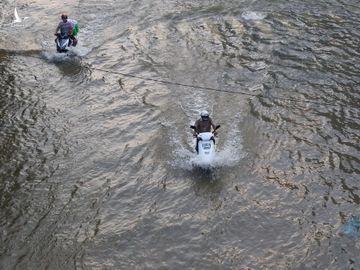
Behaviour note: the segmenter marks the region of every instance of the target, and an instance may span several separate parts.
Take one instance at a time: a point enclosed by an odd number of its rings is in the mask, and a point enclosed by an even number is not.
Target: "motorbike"
[[[72,38],[71,40],[70,36],[62,34],[56,34],[57,38],[55,40],[57,52],[62,53],[66,53],[68,51],[68,47],[72,46]]]
[[[195,135],[197,139],[197,146],[196,144],[197,155],[201,164],[206,165],[211,165],[212,162],[215,156],[215,151],[216,147],[215,142],[216,130],[221,127],[219,126],[221,125],[217,125],[214,130],[213,132],[206,132],[198,133]],[[195,126],[191,125],[190,128],[196,130]]]

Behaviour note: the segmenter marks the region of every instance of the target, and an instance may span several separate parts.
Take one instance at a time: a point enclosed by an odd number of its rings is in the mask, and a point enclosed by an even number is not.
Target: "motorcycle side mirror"
[[[190,128],[195,130],[196,129],[194,125],[191,125]]]

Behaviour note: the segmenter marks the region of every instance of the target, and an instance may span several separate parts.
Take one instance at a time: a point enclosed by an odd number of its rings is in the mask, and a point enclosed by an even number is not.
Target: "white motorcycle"
[[[215,151],[216,147],[215,142],[215,135],[216,135],[215,131],[219,128],[220,128],[220,125],[217,125],[214,130],[213,132],[205,132],[196,134],[197,140],[197,144],[195,149],[197,150],[197,155],[199,159],[199,162],[203,165],[211,165],[212,162],[215,156]],[[195,126],[191,125],[190,128],[196,130]]]
[[[69,36],[65,35],[57,34],[57,38],[55,40],[57,51],[57,52],[62,53],[66,53],[68,51],[68,47],[72,46],[72,41]]]

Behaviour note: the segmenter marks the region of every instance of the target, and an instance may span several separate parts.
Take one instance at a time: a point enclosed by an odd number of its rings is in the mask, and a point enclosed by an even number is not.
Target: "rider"
[[[58,33],[57,33],[60,29],[60,34],[62,35],[69,36],[72,41],[73,46],[76,46],[77,42],[75,36],[77,33],[78,29],[77,22],[74,20],[72,20],[68,19],[68,15],[66,14],[62,14],[61,17],[62,21],[60,21],[55,31],[55,35],[58,36]]]
[[[194,136],[197,136],[197,134],[205,132],[211,132],[211,126],[215,131],[216,127],[209,115],[208,111],[205,110],[200,113],[201,118],[196,121],[194,126],[195,126],[194,132]],[[195,148],[198,153],[198,145],[199,139],[197,138],[196,146]]]

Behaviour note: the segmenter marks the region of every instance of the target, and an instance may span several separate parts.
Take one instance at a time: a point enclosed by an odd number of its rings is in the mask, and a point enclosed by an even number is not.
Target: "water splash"
[[[82,47],[75,47],[71,49],[72,53],[77,56],[82,57],[84,57],[91,52],[91,49],[90,48]]]
[[[70,51],[66,53],[60,53],[47,51],[42,53],[46,60],[47,60],[54,63],[63,62],[68,60],[72,58],[73,58],[73,56]]]
[[[218,144],[215,156],[211,163],[205,163],[196,155],[195,149],[192,151],[183,145],[180,141],[175,139],[173,142],[176,150],[174,152],[175,157],[172,165],[179,168],[186,170],[192,170],[196,168],[208,169],[212,170],[217,168],[230,167],[236,166],[241,159],[247,155],[243,151],[241,140],[240,132],[236,132],[234,131],[227,135],[225,139],[226,140],[225,144],[221,148]],[[196,139],[192,139],[191,146],[195,146]],[[173,138],[177,138],[174,135]]]
[[[59,53],[54,50],[55,51],[46,51],[42,53],[42,54],[47,61],[57,63],[59,62],[62,62],[79,58],[86,56],[91,50],[87,48],[81,47],[77,48],[70,48],[68,52],[64,53]]]
[[[191,152],[191,151],[183,149],[176,151],[177,156],[175,160],[172,165],[179,168],[186,170],[192,170],[196,168],[208,169],[212,170],[213,169],[227,167],[232,167],[236,165],[243,156],[237,156],[229,149],[225,149],[216,153],[216,155],[211,163],[205,163],[197,156],[196,152]]]
[[[266,13],[251,11],[247,11],[243,13],[241,17],[246,20],[250,20],[254,21],[263,20],[267,15]]]

